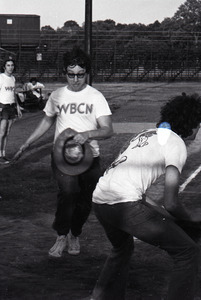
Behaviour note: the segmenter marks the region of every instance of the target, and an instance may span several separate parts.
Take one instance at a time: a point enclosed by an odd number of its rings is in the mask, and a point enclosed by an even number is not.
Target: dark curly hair
[[[2,74],[5,70],[5,67],[7,62],[12,61],[14,65],[14,71],[16,71],[16,68],[15,61],[11,56],[7,56],[9,57],[6,57],[3,61],[1,68],[1,70]]]
[[[165,104],[161,109],[161,116],[160,121],[156,124],[157,128],[163,122],[168,122],[170,125],[172,130],[183,138],[189,137],[193,133],[192,129],[197,128],[201,121],[201,98],[197,94],[189,95],[183,94],[175,97]]]
[[[63,55],[64,69],[65,74],[66,72],[68,67],[70,66],[72,67],[77,65],[81,67],[86,69],[86,73],[89,73],[91,69],[91,63],[90,58],[83,50],[76,46],[76,47],[73,48],[71,52],[67,52]]]
[[[33,81],[37,82],[37,78],[35,77],[33,77],[28,81],[32,83]]]

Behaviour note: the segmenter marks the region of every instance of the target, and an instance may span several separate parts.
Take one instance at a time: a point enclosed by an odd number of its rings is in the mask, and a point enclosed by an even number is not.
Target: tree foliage
[[[173,18],[173,21],[176,21],[179,26],[180,26],[187,31],[199,31],[201,27],[201,0],[186,0],[184,4],[180,5],[180,6],[175,14]]]
[[[95,65],[95,70],[100,70],[104,68],[114,70],[124,68],[132,71],[136,66],[141,65],[146,69],[158,67],[162,69],[175,68],[180,68],[186,64],[197,64],[201,57],[201,0],[186,0],[178,9],[172,18],[165,18],[161,23],[157,20],[151,24],[146,25],[142,24],[116,24],[112,19],[99,20],[92,23],[93,60]],[[57,58],[61,62],[62,51],[66,51],[67,48],[71,48],[75,45],[79,45],[84,49],[84,26],[80,27],[75,21],[69,20],[64,23],[63,27],[59,28],[55,31],[49,26],[42,27],[41,32],[42,43],[48,44],[48,51],[55,53],[59,51]],[[55,37],[51,36],[54,31]]]

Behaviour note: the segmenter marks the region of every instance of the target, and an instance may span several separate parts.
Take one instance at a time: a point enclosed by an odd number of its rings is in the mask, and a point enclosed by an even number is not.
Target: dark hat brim
[[[93,161],[93,156],[92,151],[90,145],[86,143],[82,145],[84,149],[84,155],[80,162],[73,164],[68,163],[64,157],[63,152],[64,147],[66,142],[74,137],[77,132],[70,128],[68,128],[62,132],[56,139],[53,151],[53,156],[54,162],[58,170],[59,170],[64,174],[73,176],[81,174],[88,170],[91,165]]]

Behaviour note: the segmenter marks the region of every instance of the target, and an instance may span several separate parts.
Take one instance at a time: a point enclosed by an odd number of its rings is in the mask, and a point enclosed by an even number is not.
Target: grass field
[[[0,264],[0,299],[25,300],[79,300],[89,295],[97,279],[110,248],[102,228],[92,212],[84,227],[81,237],[81,254],[77,257],[71,257],[65,252],[63,257],[58,260],[50,260],[47,254],[55,239],[55,233],[51,228],[55,210],[57,188],[50,167],[50,154],[54,128],[45,135],[14,165],[1,167],[0,190],[1,195],[0,242],[1,249]],[[179,83],[138,83],[94,84],[107,98],[113,112],[113,123],[132,123],[133,132],[117,133],[110,139],[100,142],[102,167],[103,171],[115,157],[126,140],[132,136],[138,129],[134,122],[153,123],[157,122],[161,105],[174,95],[181,94],[181,92],[201,94],[200,83],[179,82]],[[172,262],[165,252],[137,240],[132,260],[126,300],[154,300],[165,299],[167,284]],[[31,133],[42,116],[42,112],[32,110],[23,114],[23,118],[14,124],[8,144],[8,156],[12,156]],[[190,175],[200,164],[201,137],[199,132],[197,139],[189,148],[189,157],[182,176],[182,182],[186,180]],[[201,191],[199,184],[201,178],[199,174],[187,187],[183,194],[189,209],[200,208],[199,200]],[[159,197],[162,192],[162,177],[149,192],[155,197]],[[47,92],[57,88],[60,84],[46,84]],[[201,299],[201,295],[198,288],[197,299]],[[199,274],[200,280],[201,270]]]

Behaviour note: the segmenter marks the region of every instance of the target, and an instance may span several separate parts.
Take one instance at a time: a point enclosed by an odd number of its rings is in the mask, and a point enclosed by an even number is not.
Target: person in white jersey
[[[28,97],[34,98],[38,98],[36,99],[43,98],[42,91],[45,87],[44,84],[40,83],[37,79],[38,78],[32,77],[34,78],[31,78],[29,82],[25,84],[25,89],[26,91],[30,91],[32,93],[28,95],[30,96]]]
[[[58,201],[53,227],[56,231],[58,236],[54,245],[49,251],[50,257],[61,257],[68,241],[68,253],[72,255],[78,255],[80,251],[79,236],[82,232],[82,228],[88,217],[91,209],[92,201],[92,193],[101,174],[101,170],[99,158],[99,146],[97,140],[109,138],[113,132],[111,117],[111,111],[107,102],[102,93],[86,83],[87,76],[91,68],[91,62],[89,57],[83,50],[76,46],[72,51],[64,53],[64,67],[68,84],[52,92],[48,100],[44,109],[45,115],[41,122],[33,133],[15,155],[14,159],[19,158],[23,151],[39,138],[56,122],[54,142],[63,131],[70,128],[77,132],[74,137],[74,141],[82,145],[87,142],[90,146],[93,153],[93,162],[90,168],[85,172],[76,176],[70,176],[61,172],[55,165],[54,161],[52,161],[53,170],[59,186]]]
[[[4,164],[9,163],[9,159],[6,156],[6,147],[9,134],[12,126],[17,117],[21,117],[22,115],[19,104],[18,104],[15,93],[15,77],[11,74],[13,74],[15,68],[15,64],[14,60],[10,57],[9,57],[4,60],[2,68],[2,72],[0,75],[0,164]]]
[[[131,256],[134,248],[134,236],[138,239],[167,251],[173,260],[174,266],[172,271],[167,294],[167,300],[194,300],[194,295],[199,253],[199,247],[191,237],[179,226],[175,223],[176,219],[197,223],[201,221],[201,212],[187,210],[182,203],[182,198],[178,194],[180,176],[187,157],[186,142],[194,139],[199,129],[201,120],[201,99],[197,96],[188,96],[184,94],[171,99],[161,110],[161,119],[155,128],[143,131],[132,138],[116,159],[108,168],[100,179],[94,191],[92,200],[95,213],[98,219],[104,228],[107,236],[112,245],[112,249],[90,298],[92,300],[124,300]],[[154,199],[146,199],[146,191],[158,177],[165,173],[165,189],[162,207],[157,207]]]

